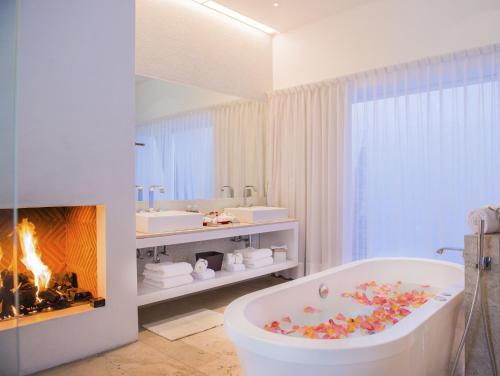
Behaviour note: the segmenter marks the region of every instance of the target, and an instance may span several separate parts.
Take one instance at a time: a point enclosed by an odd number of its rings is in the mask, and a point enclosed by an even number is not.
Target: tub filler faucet
[[[479,261],[479,262],[476,266],[476,268],[480,268],[482,270],[490,270],[491,268],[492,260],[490,256],[482,256]],[[443,247],[436,250],[436,254],[442,255],[444,252],[449,251],[462,252],[462,256],[464,257],[464,249],[460,248],[448,247]],[[480,234],[479,237],[484,237],[484,234]]]
[[[464,249],[460,248],[450,247],[443,247],[436,250],[436,253],[440,255],[441,255],[445,252],[449,251],[462,252],[463,255]]]
[[[163,186],[161,185],[151,185],[149,188],[149,199],[148,210],[149,212],[153,212],[157,211],[155,207],[155,203],[154,194],[156,189],[158,189],[159,193],[165,193],[165,190]]]

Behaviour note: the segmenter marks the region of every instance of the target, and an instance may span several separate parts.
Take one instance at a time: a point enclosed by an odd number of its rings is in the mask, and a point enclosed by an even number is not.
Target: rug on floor
[[[210,310],[202,309],[185,314],[176,316],[163,320],[142,325],[144,328],[171,341],[173,341],[223,325],[224,318],[223,314]]]

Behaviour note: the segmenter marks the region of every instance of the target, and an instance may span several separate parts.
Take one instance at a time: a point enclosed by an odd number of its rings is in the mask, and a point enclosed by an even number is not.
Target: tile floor
[[[129,345],[85,359],[61,366],[39,373],[40,376],[57,376],[61,375],[84,376],[137,376],[141,375],[156,376],[217,376],[222,375],[231,376],[242,375],[237,355],[233,346],[225,336],[223,328],[219,327],[172,342],[142,328],[142,324],[156,321],[202,308],[210,309],[223,313],[226,306],[237,297],[274,285],[285,282],[285,280],[271,276],[265,277],[186,297],[178,300],[162,303],[139,310],[139,340]]]

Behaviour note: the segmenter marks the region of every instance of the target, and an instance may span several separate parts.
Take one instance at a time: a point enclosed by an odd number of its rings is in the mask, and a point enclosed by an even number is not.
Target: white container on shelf
[[[271,250],[273,251],[274,264],[280,263],[283,263],[287,261],[287,256],[288,248],[285,244],[281,246],[271,246]]]

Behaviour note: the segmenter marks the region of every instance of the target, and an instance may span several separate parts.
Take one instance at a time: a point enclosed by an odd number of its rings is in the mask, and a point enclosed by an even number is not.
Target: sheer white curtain
[[[442,246],[463,246],[463,236],[467,233],[466,216],[471,209],[500,201],[500,176],[498,164],[500,160],[500,46],[483,48],[371,72],[353,77],[349,84],[349,91],[352,138],[352,162],[354,198],[352,202],[354,219],[353,258],[381,256],[403,256],[436,257],[434,250]],[[461,255],[447,257],[461,262]]]
[[[136,141],[146,145],[136,149],[136,184],[147,187],[154,184],[162,184],[166,190],[165,194],[161,199],[173,200],[180,199],[200,199],[213,197],[213,183],[214,147],[213,138],[214,128],[212,114],[208,111],[198,111],[174,116],[154,121],[138,127],[136,131]]]
[[[344,130],[345,119],[344,110],[345,97],[344,86],[341,82],[336,82],[282,91],[272,94],[269,99],[270,109],[270,121],[268,126],[267,143],[268,204],[289,208],[289,214],[300,221],[299,232],[299,257],[306,265],[306,274],[316,272],[342,262],[342,251],[344,231],[344,220],[343,211],[344,195],[349,194],[344,188],[345,158],[348,141],[347,134]]]
[[[214,183],[216,192],[220,192],[221,186],[228,185],[234,188],[236,196],[242,197],[244,185],[254,185],[260,196],[265,196],[265,131],[268,114],[266,103],[253,101],[241,101],[219,106],[213,109],[215,146],[215,165],[214,169],[215,173]]]
[[[244,185],[254,185],[261,196],[265,195],[265,130],[267,119],[267,104],[263,102],[249,101],[238,101],[152,121],[137,127],[135,140],[146,145],[136,148],[136,184],[147,187],[154,184],[162,184],[166,189],[166,194],[160,199],[173,200],[206,199],[221,195],[221,187],[228,184],[234,188],[236,196],[241,197]]]
[[[298,218],[301,225],[300,240],[301,260],[306,262],[308,273],[354,259],[377,256],[406,256],[435,257],[434,250],[442,246],[462,246],[467,212],[473,208],[500,201],[500,176],[498,165],[500,158],[500,46],[496,45],[356,75],[322,83],[278,92],[270,96],[270,118],[267,149],[268,197],[270,204],[289,207],[291,215]],[[461,256],[445,256],[461,263]]]

